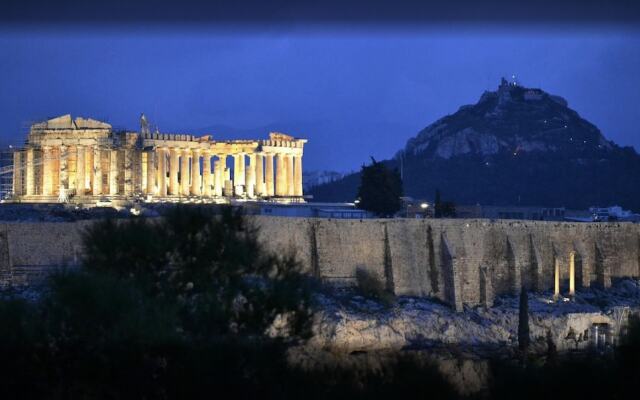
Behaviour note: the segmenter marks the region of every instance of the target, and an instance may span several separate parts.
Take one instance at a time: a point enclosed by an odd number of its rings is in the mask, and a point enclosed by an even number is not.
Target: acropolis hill
[[[290,201],[302,201],[302,159],[305,140],[280,133],[270,133],[268,140],[246,140],[218,141],[209,136],[197,137],[187,134],[150,133],[145,116],[141,116],[141,132],[114,131],[109,123],[65,115],[32,125],[24,148],[14,152],[13,191],[16,200],[32,202],[51,202],[66,201],[72,198],[77,202],[91,203],[106,197],[111,200],[125,200],[140,197],[162,201],[174,201],[188,198],[225,200],[233,197],[251,199],[271,198]],[[233,157],[233,168],[227,168],[227,157]]]
[[[556,296],[574,294],[577,289],[590,286],[609,287],[613,277],[640,277],[640,225],[628,223],[567,223],[526,221],[371,219],[355,221],[308,218],[253,217],[248,218],[260,228],[260,236],[267,249],[281,255],[293,251],[307,272],[327,282],[354,285],[357,269],[365,269],[379,277],[387,289],[397,295],[436,297],[460,311],[466,305],[492,305],[496,296],[517,293],[521,287],[537,291],[553,290]],[[71,199],[83,203],[94,203],[103,198],[126,201],[139,197],[164,202],[192,199],[226,202],[229,198],[302,201],[302,177],[301,162],[305,140],[273,132],[268,140],[217,141],[207,136],[199,138],[190,135],[150,133],[143,116],[140,132],[114,132],[108,123],[67,116],[32,125],[25,148],[14,152],[14,192],[19,201],[53,203]],[[72,263],[82,254],[81,228],[90,222],[52,223],[19,223],[0,224],[0,285],[12,284],[60,265]],[[233,156],[234,166],[227,169],[226,159]]]

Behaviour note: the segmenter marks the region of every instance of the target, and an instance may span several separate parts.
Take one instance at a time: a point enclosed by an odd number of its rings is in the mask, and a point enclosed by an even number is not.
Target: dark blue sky
[[[21,29],[0,32],[0,139],[17,144],[24,139],[29,121],[65,114],[103,119],[118,127],[137,129],[141,111],[164,132],[212,133],[218,138],[265,137],[271,128],[309,139],[305,162],[306,169],[356,170],[371,155],[379,159],[390,157],[422,128],[464,104],[475,103],[484,90],[495,89],[501,76],[515,75],[526,86],[535,86],[568,99],[570,107],[598,126],[609,140],[640,149],[640,31],[619,28],[571,29],[537,27],[487,29],[480,26],[448,28],[445,24],[428,30],[346,28],[305,30],[292,28],[224,30],[116,28],[97,30],[79,26],[65,31]]]

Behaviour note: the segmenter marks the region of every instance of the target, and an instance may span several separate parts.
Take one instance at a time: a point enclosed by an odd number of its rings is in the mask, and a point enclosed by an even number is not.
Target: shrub
[[[161,221],[154,222],[142,219],[133,219],[122,221],[105,220],[95,224],[86,231],[84,238],[86,254],[84,262],[87,269],[112,274],[120,279],[131,280],[147,294],[161,298],[176,299],[182,326],[188,334],[200,337],[230,333],[262,334],[278,315],[286,314],[292,326],[290,332],[294,336],[305,336],[308,332],[311,314],[310,278],[301,272],[301,267],[294,256],[268,254],[258,242],[256,229],[238,212],[226,206],[218,216],[208,208],[177,206],[169,210]]]
[[[384,283],[375,275],[364,268],[357,268],[356,273],[356,286],[359,293],[364,297],[377,300],[388,306],[394,302],[394,295],[387,290],[386,289]]]

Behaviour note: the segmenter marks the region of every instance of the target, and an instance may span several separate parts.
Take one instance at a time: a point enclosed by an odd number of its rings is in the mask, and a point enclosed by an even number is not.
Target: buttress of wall
[[[338,282],[353,281],[358,268],[365,269],[375,274],[382,280],[386,281],[389,269],[385,270],[385,240],[384,225],[379,223],[371,223],[365,220],[322,220],[312,220],[316,235],[317,255],[317,267],[320,275],[324,280]]]
[[[425,296],[435,294],[430,291],[429,264],[429,246],[427,240],[427,225],[420,221],[411,221],[405,224],[399,224],[393,220],[383,223],[387,228],[387,240],[395,293],[402,295]]]

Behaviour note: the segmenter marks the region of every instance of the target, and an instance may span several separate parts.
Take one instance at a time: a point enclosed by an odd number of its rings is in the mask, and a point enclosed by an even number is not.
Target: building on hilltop
[[[126,200],[143,197],[149,200],[166,201],[199,200],[226,201],[231,198],[254,199],[272,199],[280,201],[303,201],[302,160],[305,141],[282,133],[271,132],[267,140],[235,140],[216,141],[209,136],[197,137],[187,134],[151,133],[145,117],[141,116],[141,132],[114,131],[109,123],[65,115],[31,125],[25,146],[13,152],[13,198],[18,201],[41,202],[63,202],[71,199],[83,203],[94,203],[101,199]]]

